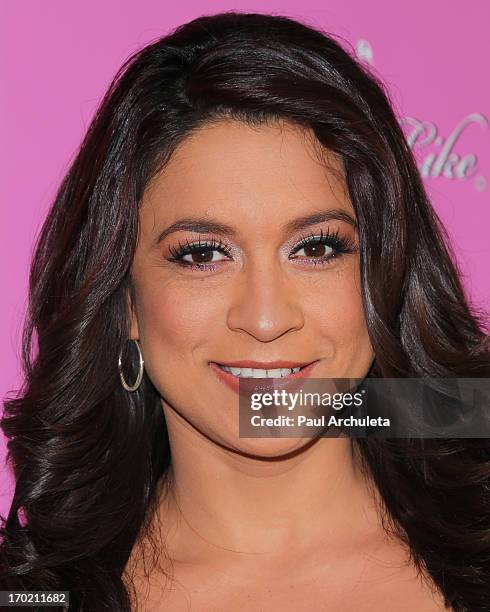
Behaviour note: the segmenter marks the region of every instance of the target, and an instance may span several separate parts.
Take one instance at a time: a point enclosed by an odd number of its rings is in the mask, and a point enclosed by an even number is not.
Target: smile
[[[319,360],[311,362],[300,362],[284,361],[262,362],[247,360],[246,361],[222,363],[214,362],[209,362],[209,365],[217,377],[223,384],[237,393],[246,395],[250,391],[247,388],[241,389],[240,385],[248,385],[253,384],[255,389],[260,384],[264,390],[268,390],[270,385],[275,385],[274,380],[282,386],[286,385],[293,390],[293,385],[301,385],[301,380],[311,376],[312,371]],[[252,382],[260,378],[264,382]]]
[[[281,360],[262,362],[250,360],[242,360],[225,363],[210,362],[210,365],[219,372],[223,372],[227,375],[234,378],[294,378],[299,377],[307,373],[315,362],[297,362]]]
[[[264,369],[254,368],[242,368],[225,366],[220,364],[217,364],[220,369],[231,374],[236,377],[241,378],[282,378],[296,373],[300,371],[301,367],[285,368]]]

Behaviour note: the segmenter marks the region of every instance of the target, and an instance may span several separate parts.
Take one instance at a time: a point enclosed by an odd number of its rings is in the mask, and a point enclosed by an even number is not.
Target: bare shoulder
[[[444,598],[434,585],[411,564],[403,547],[386,542],[360,554],[320,555],[301,563],[292,558],[284,561],[279,565],[243,564],[233,567],[224,562],[213,567],[196,564],[173,564],[171,573],[156,572],[148,578],[136,574],[134,583],[137,597],[134,612],[157,612],[171,610],[175,612],[227,612],[244,609],[251,612],[292,612],[318,610],[350,612],[377,612],[381,609],[409,612],[451,612],[450,608],[444,607]]]

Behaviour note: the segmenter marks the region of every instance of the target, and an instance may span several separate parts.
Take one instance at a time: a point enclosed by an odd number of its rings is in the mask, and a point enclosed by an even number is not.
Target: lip
[[[221,382],[236,393],[247,397],[252,392],[270,392],[277,388],[289,390],[295,390],[301,386],[301,379],[308,378],[311,374],[311,372],[318,360],[302,365],[296,362],[279,361],[271,362],[242,361],[238,362],[229,362],[219,365],[225,365],[231,367],[252,367],[264,369],[271,369],[281,367],[301,367],[300,371],[284,377],[273,378],[239,378],[223,370],[218,366],[218,362],[209,362],[210,367]],[[293,364],[291,365],[276,365],[278,364]]]
[[[244,360],[240,361],[233,361],[224,363],[218,362],[210,362],[213,363],[219,363],[219,365],[223,365],[229,367],[251,368],[264,369],[288,368],[304,367],[314,362],[297,362],[281,360],[265,362],[256,361],[252,360]]]

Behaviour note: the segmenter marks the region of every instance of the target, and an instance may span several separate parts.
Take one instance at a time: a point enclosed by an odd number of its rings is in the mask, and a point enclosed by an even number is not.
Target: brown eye
[[[305,252],[305,256],[313,258],[318,257],[322,257],[326,255],[326,245],[318,243],[311,243],[304,246],[302,250]]]
[[[226,260],[230,258],[230,248],[219,240],[210,239],[212,240],[193,242],[187,242],[183,245],[179,243],[179,248],[170,247],[169,249],[171,256],[168,260],[190,269],[210,270],[215,268],[214,263]]]
[[[213,260],[213,251],[211,250],[201,250],[190,254],[193,263],[205,263],[209,262]]]
[[[311,234],[312,235],[303,238],[295,248],[291,254],[293,259],[306,263],[314,265],[322,264],[329,264],[346,254],[355,252],[356,248],[353,239],[340,236],[339,229],[333,233],[328,230],[325,234],[322,229],[319,236]]]

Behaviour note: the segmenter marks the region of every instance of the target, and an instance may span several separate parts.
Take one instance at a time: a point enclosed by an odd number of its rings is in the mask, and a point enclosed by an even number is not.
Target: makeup
[[[247,396],[251,393],[256,392],[271,392],[277,389],[284,389],[288,391],[292,391],[300,388],[303,379],[310,377],[313,370],[318,361],[317,360],[300,368],[299,371],[285,376],[272,378],[270,377],[257,378],[251,377],[238,377],[224,370],[215,362],[209,362],[210,367],[216,376],[223,384],[236,393]],[[294,367],[294,362],[272,362],[265,364],[263,362],[241,361],[221,364],[222,365],[237,365],[238,363],[243,367],[258,367],[270,369],[282,367]]]

